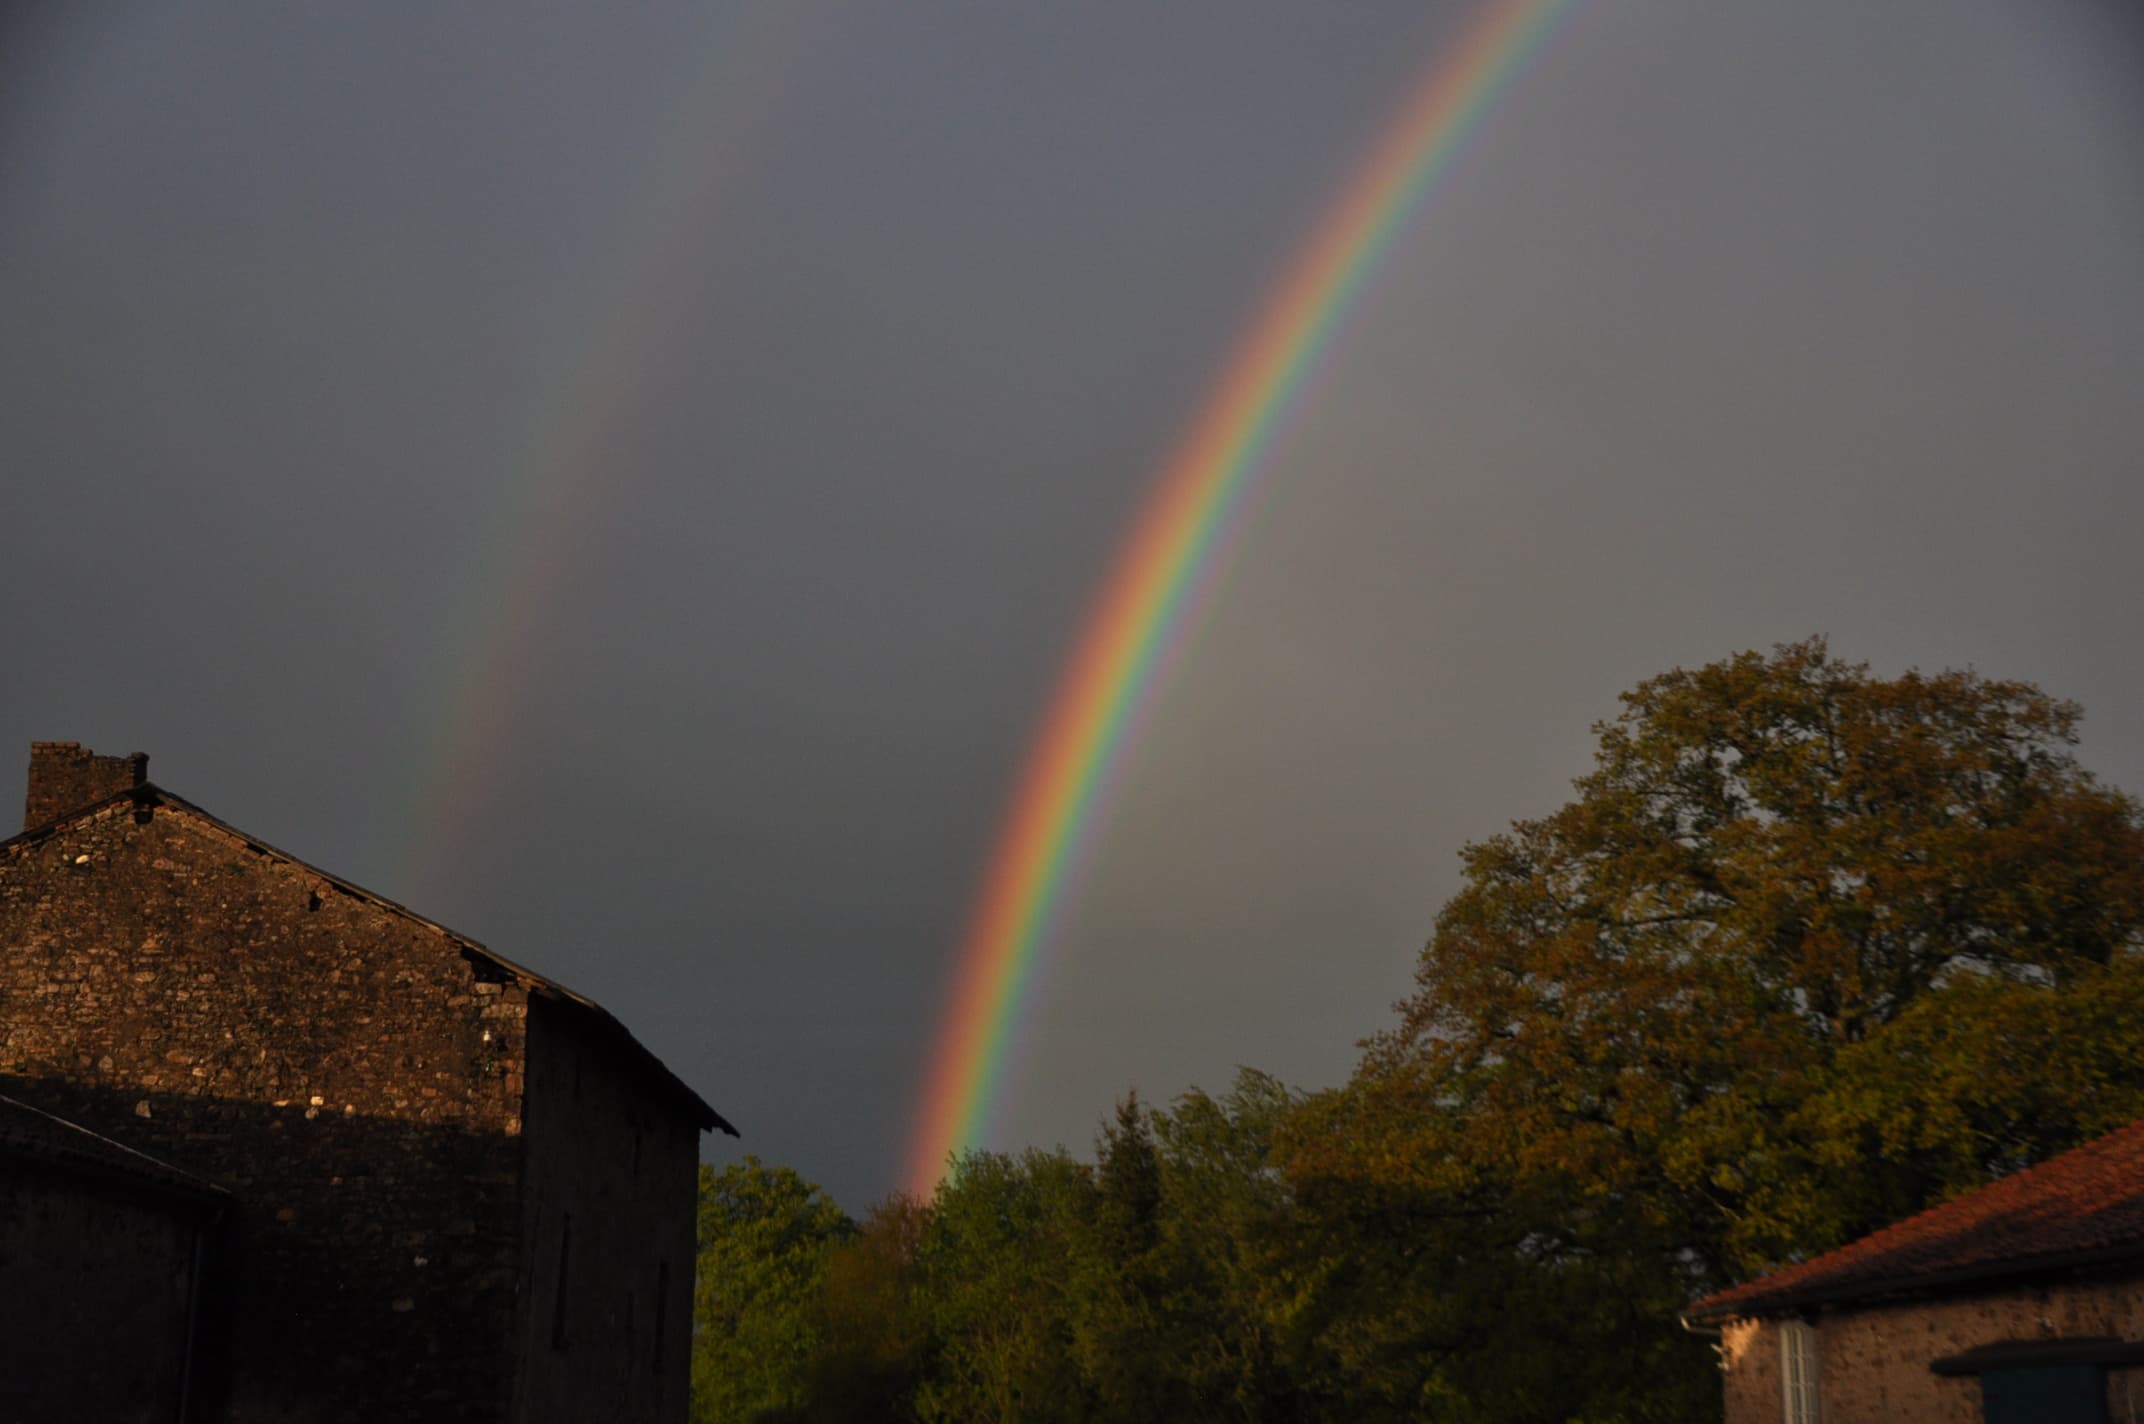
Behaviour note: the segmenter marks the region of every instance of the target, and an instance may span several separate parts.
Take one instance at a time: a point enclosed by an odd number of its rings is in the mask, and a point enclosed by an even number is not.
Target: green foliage
[[[1074,1307],[1073,1282],[1094,1191],[1091,1171],[1063,1153],[1028,1152],[1016,1157],[980,1152],[964,1154],[935,1195],[918,1250],[918,1284],[935,1347],[934,1369],[918,1390],[916,1412],[923,1421],[996,1420],[1008,1424],[1085,1418],[1085,1386],[1071,1358]]]
[[[1210,1302],[1186,1277],[1153,1116],[1129,1096],[1098,1137],[1092,1191],[1077,1226],[1068,1263],[1072,1353],[1084,1383],[1088,1417],[1100,1420],[1193,1417],[1193,1398],[1182,1371]]]
[[[1573,802],[1465,850],[1466,884],[1441,913],[1398,1028],[1374,1041],[1356,1080],[1290,1129],[1292,1175],[1340,1232],[1414,1230],[1413,1288],[1468,1307],[1365,1314],[1360,1290],[1336,1316],[1336,1339],[1368,1338],[1417,1355],[1450,1352],[1435,1381],[1495,1417],[1675,1417],[1709,1408],[1704,1355],[1671,1335],[1676,1306],[1705,1289],[1826,1247],[2144,1112],[2135,961],[2144,914],[2144,831],[2133,803],[2083,773],[2071,753],[2078,711],[2027,686],[1956,672],[1879,681],[1814,641],[1653,678],[1628,694]]]
[[[930,1318],[931,1365],[916,1394],[917,1415],[928,1420],[1228,1421],[1305,1418],[1286,1341],[1294,1295],[1289,1196],[1269,1153],[1276,1124],[1299,1100],[1272,1080],[1247,1072],[1226,1100],[1191,1093],[1169,1113],[1154,1113],[1128,1097],[1099,1135],[1092,1168],[1059,1153],[965,1155],[931,1201],[917,1257],[916,1290]]]
[[[2076,709],[2027,686],[1958,672],[1880,680],[1813,641],[1652,678],[1625,696],[1570,804],[1464,850],[1464,887],[1442,910],[1397,1027],[1373,1040],[1348,1086],[1306,1098],[1250,1071],[1223,1098],[1192,1092],[1158,1113],[1128,1097],[1098,1134],[1092,1166],[1060,1152],[964,1155],[928,1202],[894,1198],[856,1229],[806,1183],[754,1163],[704,1176],[695,1407],[699,1419],[1127,1424],[1131,1421],[1625,1421],[1717,1419],[1719,1385],[1709,1349],[1676,1328],[1679,1311],[1706,1290],[1824,1248],[2144,1115],[2144,817],[2075,763]]]
[[[1244,1069],[1230,1094],[1218,1100],[1196,1090],[1147,1120],[1159,1155],[1161,1192],[1158,1274],[1168,1314],[1168,1333],[1155,1341],[1168,1365],[1178,1407],[1172,1417],[1219,1421],[1306,1418],[1309,1402],[1293,1350],[1304,1268],[1290,1197],[1272,1156],[1275,1131],[1301,1100],[1277,1080]]]
[[[914,1398],[929,1372],[932,1340],[927,1298],[920,1289],[919,1266],[923,1239],[932,1222],[929,1206],[898,1194],[870,1213],[857,1236],[836,1246],[827,1259],[820,1297],[812,1314],[821,1349],[808,1374],[808,1406],[799,1417],[834,1424],[906,1424],[915,1418]]]
[[[781,1419],[805,1403],[807,1375],[821,1349],[815,1311],[830,1250],[855,1234],[855,1224],[817,1188],[786,1167],[768,1168],[751,1156],[720,1170],[703,1165],[700,1170],[693,1368],[693,1418],[704,1423]]]
[[[2127,955],[2044,984],[1979,973],[1962,977],[1910,1007],[1886,1030],[1842,1051],[1816,1091],[1789,1117],[1789,1135],[1812,1144],[1813,1169],[1838,1187],[1805,1229],[1812,1240],[1836,1241],[1857,1232],[1862,1222],[1891,1220],[2126,1124],[2144,1113],[2144,956]],[[1887,1164],[1883,1172],[1869,1172],[1868,1163]]]

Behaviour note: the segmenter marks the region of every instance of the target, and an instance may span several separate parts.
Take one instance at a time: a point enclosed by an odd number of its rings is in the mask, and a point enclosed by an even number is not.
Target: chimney
[[[23,828],[29,830],[112,795],[146,784],[147,754],[138,753],[122,756],[100,756],[74,742],[32,742]]]

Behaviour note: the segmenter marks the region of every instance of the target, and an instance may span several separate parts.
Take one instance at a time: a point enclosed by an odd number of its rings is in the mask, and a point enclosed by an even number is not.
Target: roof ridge
[[[2009,1188],[2030,1178],[2043,1178],[2047,1171],[2081,1154],[2103,1148],[2128,1133],[2144,1133],[2144,1119],[2138,1119],[2029,1165],[1988,1180],[1818,1255],[1801,1264],[1812,1266],[1828,1257],[1865,1245],[1871,1246],[1927,1218],[1951,1214],[1971,1200],[1996,1193],[1998,1188]]]
[[[2144,1156],[2144,1119],[2138,1119],[1920,1210],[1807,1259],[1784,1264],[1765,1274],[1715,1291],[1694,1302],[1685,1313],[1693,1319],[1734,1313],[1730,1307],[1766,1304],[1775,1308],[1801,1298],[1844,1299],[1945,1278],[1999,1274],[2007,1267],[2023,1269],[2075,1255],[2079,1242],[2061,1239],[2063,1226],[2074,1228],[2129,1204],[2144,1204],[2144,1176],[2127,1195],[2097,1192],[2064,1202],[2066,1185],[2084,1186],[2097,1180],[2088,1165],[2105,1160],[2118,1166],[2125,1156]],[[1901,1260],[1884,1281],[1852,1280],[1856,1272],[1919,1247],[1936,1248],[1997,1216],[2027,1213],[2036,1204],[2043,1206],[2044,1233],[2057,1239],[2036,1245],[2028,1239],[2013,1250],[1963,1265]]]
[[[154,782],[142,782],[76,808],[39,826],[28,828],[0,842],[0,851],[10,852],[46,838],[66,826],[115,809],[122,804],[168,804],[198,817],[256,850],[309,871],[350,894],[433,929],[461,943],[490,954],[482,942],[434,920],[389,897],[348,880],[297,855],[269,843]]]
[[[623,1038],[629,1049],[694,1104],[704,1118],[703,1129],[713,1127],[735,1137],[738,1130],[628,1030],[624,1024],[592,998],[502,955],[475,939],[426,916],[397,901],[345,879],[297,855],[274,846],[152,782],[143,781],[0,841],[0,853],[12,854],[32,844],[43,841],[64,828],[128,804],[173,807],[260,853],[304,870],[341,891],[385,911],[431,929],[455,944],[462,953],[484,959],[521,982],[522,988],[566,1001],[585,1011]]]

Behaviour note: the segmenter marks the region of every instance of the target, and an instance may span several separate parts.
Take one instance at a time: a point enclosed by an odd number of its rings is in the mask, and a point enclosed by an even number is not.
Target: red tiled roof
[[[1689,1308],[1685,1318],[1707,1321],[1772,1314],[1826,1303],[1939,1288],[2144,1255],[2144,1121],[2140,1121],[1819,1256],[1703,1298]]]

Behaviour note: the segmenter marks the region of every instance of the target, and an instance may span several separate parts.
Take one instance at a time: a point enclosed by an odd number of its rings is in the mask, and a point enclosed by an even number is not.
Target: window
[[[655,1304],[653,1357],[652,1372],[657,1375],[663,1374],[663,1357],[669,1278],[667,1260],[659,1263]]]
[[[1780,1326],[1783,1419],[1786,1424],[1819,1424],[1818,1388],[1818,1336],[1814,1328],[1800,1321],[1786,1321]]]
[[[562,1352],[568,1348],[566,1326],[572,1219],[570,1213],[564,1213],[561,1229],[552,1339],[552,1349]]]
[[[2100,1424],[2107,1419],[2105,1370],[2097,1364],[1987,1370],[1981,1377],[1983,1417],[1987,1424]]]

